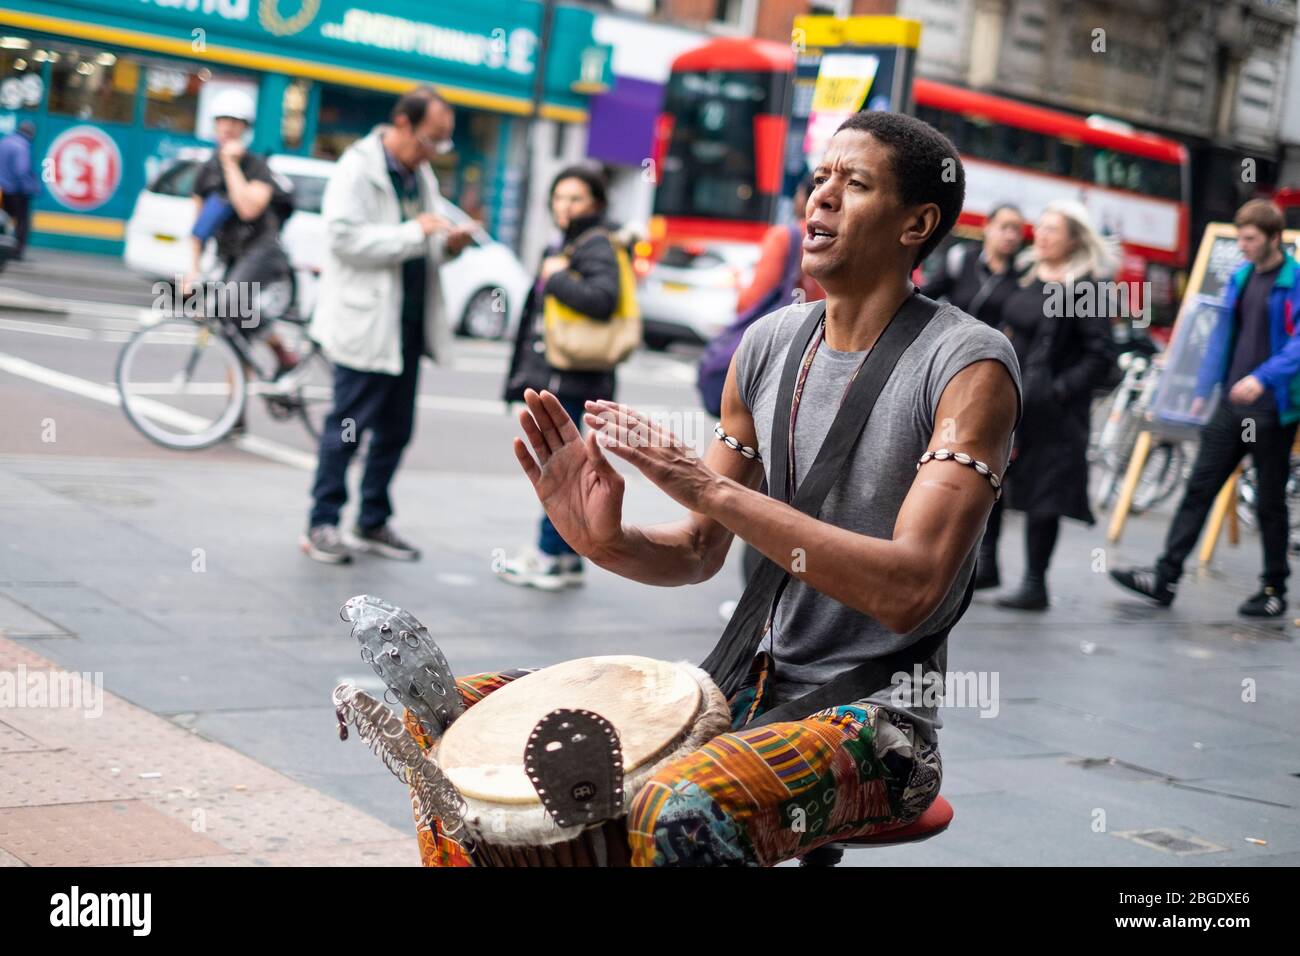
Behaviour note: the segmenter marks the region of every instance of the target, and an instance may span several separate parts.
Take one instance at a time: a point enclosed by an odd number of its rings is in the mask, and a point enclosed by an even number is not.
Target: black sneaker
[[[973,586],[975,590],[982,590],[1000,587],[1000,578],[998,566],[995,558],[982,555],[978,557],[974,577],[974,582]]]
[[[1049,600],[1044,581],[1025,578],[1016,591],[996,598],[994,602],[998,607],[1021,610],[1046,610],[1049,606]]]
[[[1123,587],[1153,600],[1161,606],[1170,606],[1176,595],[1177,582],[1168,578],[1156,568],[1131,568],[1129,569],[1114,569],[1109,572],[1110,577]]]
[[[352,542],[354,548],[395,560],[414,561],[420,559],[420,551],[399,537],[389,526],[386,524],[377,528],[366,530],[358,528],[353,531]]]
[[[1283,615],[1287,608],[1285,593],[1271,586],[1264,586],[1262,590],[1253,595],[1240,605],[1238,611],[1242,616],[1257,617],[1279,617]]]
[[[342,540],[336,527],[332,525],[318,525],[313,527],[300,540],[301,550],[309,557],[321,563],[336,564],[345,564],[351,562],[352,558],[351,554]]]

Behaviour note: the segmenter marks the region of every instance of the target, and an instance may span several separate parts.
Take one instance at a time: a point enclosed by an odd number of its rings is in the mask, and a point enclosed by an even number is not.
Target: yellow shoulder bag
[[[565,371],[607,371],[626,360],[642,341],[642,321],[636,294],[635,279],[627,251],[611,239],[619,270],[619,296],[614,311],[607,321],[595,319],[561,303],[552,295],[545,296],[543,303],[544,336],[546,361],[553,368]],[[606,230],[597,228],[583,234],[569,248],[569,252],[592,234],[598,232],[608,236]]]

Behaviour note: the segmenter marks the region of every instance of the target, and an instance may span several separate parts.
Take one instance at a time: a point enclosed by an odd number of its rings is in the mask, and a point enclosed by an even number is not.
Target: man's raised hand
[[[563,539],[581,555],[591,557],[620,540],[622,533],[622,506],[624,482],[596,444],[594,431],[583,440],[576,425],[553,394],[526,389],[523,395],[527,408],[520,412],[520,421],[528,442],[516,437],[513,441],[515,454],[551,521]]]
[[[648,479],[680,504],[694,512],[702,512],[704,496],[719,485],[720,475],[704,464],[697,454],[670,430],[657,424],[647,415],[620,403],[603,400],[586,403],[586,422],[598,436],[596,446],[607,449],[635,466]]]

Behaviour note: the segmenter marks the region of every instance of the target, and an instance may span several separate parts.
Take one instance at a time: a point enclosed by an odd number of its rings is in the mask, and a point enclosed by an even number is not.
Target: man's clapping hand
[[[615,545],[622,539],[622,509],[624,481],[596,444],[596,432],[590,432],[584,439],[556,396],[549,392],[526,389],[523,396],[528,409],[520,412],[520,421],[529,442],[515,437],[513,444],[516,456],[550,519],[561,536],[579,554],[590,558]]]

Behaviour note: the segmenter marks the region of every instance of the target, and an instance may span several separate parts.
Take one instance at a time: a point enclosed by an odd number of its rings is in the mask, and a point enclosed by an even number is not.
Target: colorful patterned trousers
[[[909,720],[862,701],[826,709],[802,720],[776,723],[747,729],[745,725],[770,707],[770,657],[760,652],[743,687],[730,699],[733,730],[663,766],[632,798],[627,824],[634,866],[768,866],[794,858],[824,844],[904,825],[919,817],[939,793],[942,769],[938,748],[918,736]],[[466,854],[436,828],[419,830],[421,858],[425,866],[472,866]],[[457,680],[467,707],[530,670],[478,674]],[[423,747],[430,743],[412,731]]]

